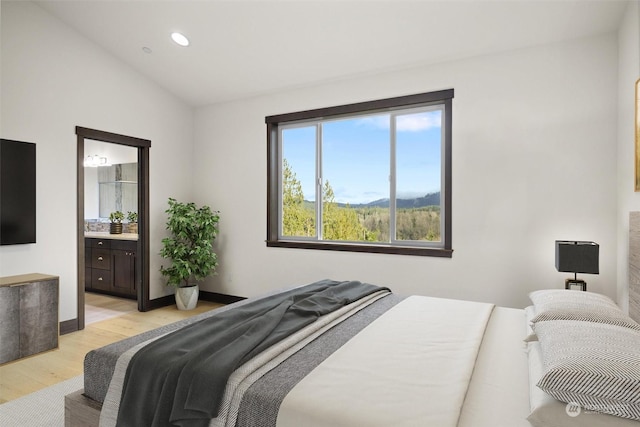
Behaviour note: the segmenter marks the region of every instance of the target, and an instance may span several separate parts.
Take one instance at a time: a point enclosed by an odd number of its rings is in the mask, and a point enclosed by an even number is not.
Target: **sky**
[[[358,204],[389,198],[390,152],[390,115],[387,113],[355,118],[347,118],[325,121],[322,125],[322,176],[324,181],[328,180],[334,191],[336,202]],[[396,130],[397,198],[418,197],[441,190],[441,109],[428,111],[395,116]],[[282,152],[303,188],[305,200],[315,201],[316,126],[283,128]]]

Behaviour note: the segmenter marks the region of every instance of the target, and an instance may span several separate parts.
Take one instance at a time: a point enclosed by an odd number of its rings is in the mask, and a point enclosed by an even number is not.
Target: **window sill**
[[[286,241],[278,240],[274,241],[266,240],[267,247],[278,247],[303,249],[326,250],[354,252],[390,254],[452,258],[453,250],[447,249],[428,247],[406,246],[371,245],[347,243],[316,242],[298,241]]]

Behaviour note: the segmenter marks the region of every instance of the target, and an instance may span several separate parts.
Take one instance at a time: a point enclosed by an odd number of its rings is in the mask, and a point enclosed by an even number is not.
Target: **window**
[[[268,146],[268,196],[267,245],[271,246],[451,257],[451,107],[454,90],[441,91],[301,112],[266,117]]]

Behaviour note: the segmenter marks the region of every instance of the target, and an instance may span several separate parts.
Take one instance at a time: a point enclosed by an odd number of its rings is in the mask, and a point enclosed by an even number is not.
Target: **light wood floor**
[[[137,301],[132,299],[120,298],[112,297],[96,293],[86,292],[85,295],[85,325],[87,325],[100,321],[130,313],[137,311]]]
[[[188,311],[179,311],[174,305],[143,313],[134,311],[104,320],[89,324],[83,330],[60,336],[58,349],[16,361],[0,366],[0,403],[6,402],[76,376],[83,374],[83,363],[85,354],[91,350],[134,335],[219,307],[222,305],[200,300],[196,309]],[[96,294],[87,294],[91,299],[91,305],[123,309],[130,301],[105,297],[92,298]]]

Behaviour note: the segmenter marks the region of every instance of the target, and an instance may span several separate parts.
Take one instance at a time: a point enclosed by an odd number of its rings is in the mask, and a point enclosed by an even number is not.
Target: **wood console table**
[[[0,278],[0,364],[49,350],[58,348],[59,330],[58,312],[59,308],[59,277],[37,273]]]

